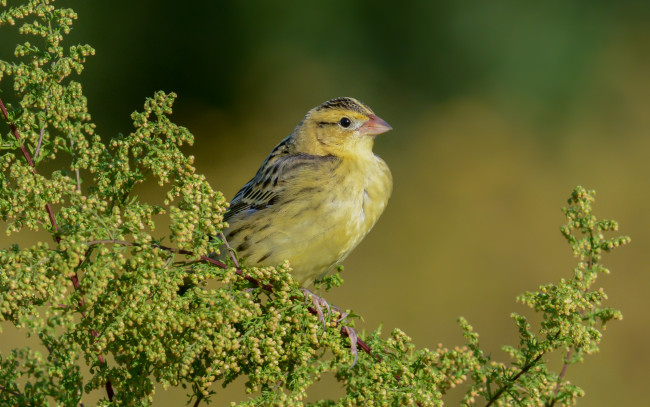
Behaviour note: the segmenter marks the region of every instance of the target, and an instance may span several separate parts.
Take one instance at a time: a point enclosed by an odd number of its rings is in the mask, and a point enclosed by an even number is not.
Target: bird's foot
[[[301,288],[301,291],[305,297],[305,301],[311,300],[311,302],[319,320],[323,323],[323,328],[326,329],[327,324],[323,310],[323,309],[327,309],[327,320],[329,320],[332,314],[332,308],[339,314],[339,318],[334,321],[335,325],[337,325],[346,319],[350,315],[346,312],[342,312],[339,307],[330,304],[324,299],[305,288]],[[340,331],[349,338],[351,346],[351,352],[354,357],[354,361],[350,368],[354,367],[356,365],[358,358],[358,349],[357,344],[358,340],[358,336],[356,332],[352,327],[342,326]]]
[[[331,313],[331,307],[329,303],[323,298],[315,294],[311,291],[305,288],[300,288],[304,296],[306,301],[310,299],[313,306],[318,316],[319,321],[321,321],[325,330],[327,324],[323,310],[323,308],[327,308],[327,320],[329,320]],[[335,309],[339,309],[336,306]]]

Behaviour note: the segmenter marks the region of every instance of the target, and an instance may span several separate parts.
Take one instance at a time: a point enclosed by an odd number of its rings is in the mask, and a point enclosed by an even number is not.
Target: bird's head
[[[375,115],[369,107],[354,98],[340,97],[326,102],[310,110],[295,130],[293,134],[294,141],[300,152],[316,155],[332,155],[340,157],[354,157],[372,155],[372,148],[375,136],[388,131],[393,128],[382,119]]]

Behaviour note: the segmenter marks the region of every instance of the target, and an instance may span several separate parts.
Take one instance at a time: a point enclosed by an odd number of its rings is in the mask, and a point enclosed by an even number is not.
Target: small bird
[[[225,216],[228,226],[224,231],[225,239],[247,266],[273,266],[289,260],[295,280],[304,288],[316,279],[321,278],[341,263],[373,227],[386,206],[392,191],[392,176],[386,163],[372,151],[375,136],[393,129],[390,125],[374,114],[370,108],[354,98],[340,97],[328,101],[310,110],[290,135],[281,141],[271,152],[252,179],[235,195]]]

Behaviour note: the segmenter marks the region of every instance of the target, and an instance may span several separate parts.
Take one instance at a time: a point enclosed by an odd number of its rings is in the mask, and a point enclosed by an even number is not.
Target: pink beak
[[[361,134],[368,135],[376,135],[384,133],[388,131],[392,130],[392,127],[385,121],[379,117],[373,114],[371,114],[368,121],[361,126],[359,130],[360,130]]]

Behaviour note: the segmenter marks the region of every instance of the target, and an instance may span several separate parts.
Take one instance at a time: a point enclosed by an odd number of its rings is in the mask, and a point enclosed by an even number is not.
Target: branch
[[[549,405],[549,407],[553,407],[555,405],[562,383],[562,381],[567,371],[573,348],[570,348],[567,352],[565,357],[561,371],[557,379],[556,385],[554,391],[554,396],[552,401]],[[589,234],[591,246],[591,254],[588,260],[587,266],[589,270],[594,266],[597,261],[594,257],[593,248],[594,244],[593,243],[594,236],[593,235],[593,230],[589,230]],[[584,314],[585,309],[581,309],[579,312],[580,315]],[[589,290],[586,287],[584,291],[585,293]]]
[[[566,354],[564,361],[563,366],[557,380],[556,386],[554,392],[554,396],[552,401],[549,405],[549,407],[553,407],[555,405],[561,385],[564,376],[565,376],[570,358],[571,357],[572,349],[569,349]]]
[[[369,355],[374,357],[380,363],[382,358],[372,353],[370,347],[361,339],[356,334],[353,329],[345,326],[341,326],[340,331],[341,335],[350,338],[353,351],[355,351],[355,364],[356,362],[356,348],[357,346]],[[221,232],[221,236],[236,266],[236,274],[250,282],[256,287],[260,287],[272,294],[274,290],[270,284],[265,284],[253,277],[244,273],[237,263],[227,242],[224,235]],[[117,239],[102,239],[86,242],[85,244],[91,247],[95,245],[104,244],[115,244],[127,246],[142,246],[141,244]],[[170,247],[158,244],[152,244],[150,246],[174,253],[191,256],[195,255],[192,251]],[[229,268],[226,264],[220,261],[204,255],[199,255],[200,259],[223,269]],[[203,399],[199,394],[193,406],[198,407]],[[308,307],[309,312],[314,315],[318,315],[318,310],[314,307]],[[107,392],[110,385],[107,381]],[[395,376],[398,381],[400,376]],[[112,399],[109,392],[109,399]],[[421,404],[417,403],[418,407]]]
[[[253,284],[256,287],[260,287],[269,292],[269,293],[273,293],[274,289],[270,284],[265,284],[253,277],[244,273],[242,269],[238,267],[236,269],[236,274],[242,277]],[[101,244],[116,244],[128,246],[141,246],[141,244],[115,239],[102,239],[87,242],[84,244],[91,246]],[[190,256],[194,256],[195,254],[188,250],[174,248],[158,244],[151,244],[151,247],[156,247],[171,252]],[[358,337],[356,337],[356,345],[368,354],[374,357],[378,361],[382,360],[379,356],[372,354],[371,349],[365,342]],[[204,255],[199,255],[201,260],[212,264],[220,268],[225,269],[229,267],[226,264],[220,261]],[[345,336],[349,336],[347,329],[343,325],[341,328],[341,334]],[[317,310],[313,307],[308,307],[309,312],[317,316]],[[221,237],[223,238],[225,243],[225,237]]]
[[[37,175],[38,173],[35,165],[31,157],[24,144],[21,140],[18,130],[14,123],[10,119],[8,113],[0,97],[0,109],[4,117],[10,128],[12,133],[16,139],[20,144],[21,150],[26,160],[32,169],[33,174]],[[55,233],[58,232],[58,228],[53,211],[50,204],[46,202],[45,208],[49,216],[50,221],[52,226]],[[60,241],[60,236],[54,236],[58,244]],[[40,140],[39,143],[40,146]]]
[[[19,143],[22,152],[34,175],[38,174],[36,167],[27,149],[22,141],[18,130],[13,121],[10,120],[9,115],[1,98],[0,99],[0,109],[14,136]],[[58,235],[58,226],[51,205],[46,202],[45,207],[47,212],[53,229],[55,233],[55,238],[58,244],[61,239]],[[107,380],[106,385],[105,385],[109,401],[113,401],[114,393],[110,380]],[[79,286],[79,281],[76,272],[71,278],[74,289],[77,291]],[[44,126],[41,130],[39,139],[35,155],[39,152],[44,132]],[[106,361],[101,354],[96,356],[101,365],[106,365]],[[93,336],[98,337],[99,335],[96,331],[90,331]],[[83,306],[84,302],[83,297],[80,300],[80,306]],[[85,313],[81,312],[82,317],[85,318]]]
[[[516,381],[536,364],[542,357],[546,353],[540,353],[537,357],[528,364],[523,367],[520,372],[519,372],[511,379],[509,383],[505,385],[498,389],[496,393],[492,396],[488,402],[485,407],[488,407],[495,403],[498,399],[504,392],[512,387]]]
[[[242,268],[236,267],[236,274],[242,277],[253,284],[256,287],[260,287],[271,293],[273,292],[273,287],[269,284],[263,284],[253,277],[243,273]],[[104,239],[100,240],[95,240],[84,243],[90,246],[100,244],[116,244],[128,246],[142,246],[141,244],[115,239]],[[174,248],[158,244],[150,244],[151,247],[159,248],[163,250],[179,254],[191,256],[195,256],[194,252],[187,250]],[[201,260],[212,264],[220,268],[225,269],[229,268],[226,264],[220,261],[204,255],[199,255]]]
[[[9,393],[9,394],[20,397],[25,398],[25,396],[21,393],[14,391],[11,390],[1,385],[0,386],[0,393],[3,392]]]

